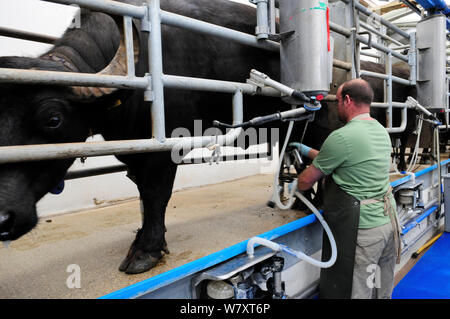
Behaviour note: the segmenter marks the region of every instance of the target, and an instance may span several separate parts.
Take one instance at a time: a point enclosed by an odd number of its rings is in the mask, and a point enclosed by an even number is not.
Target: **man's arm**
[[[315,149],[313,149],[311,148],[307,156],[309,158],[312,160],[314,160],[317,156],[319,153],[319,151]]]
[[[310,158],[312,161],[318,155],[319,151],[315,149],[311,148],[304,144],[300,143],[291,143],[298,147],[298,149],[301,155]]]
[[[306,190],[310,189],[314,184],[316,182],[326,175],[325,174],[313,165],[311,165],[303,171],[298,177],[298,189],[303,191]]]

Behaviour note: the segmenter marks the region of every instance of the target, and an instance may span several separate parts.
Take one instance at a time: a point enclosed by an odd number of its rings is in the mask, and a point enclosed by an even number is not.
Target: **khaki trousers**
[[[358,229],[357,242],[356,248],[351,299],[390,299],[394,286],[394,273],[396,262],[396,255],[394,235],[391,222],[378,227],[367,229]]]

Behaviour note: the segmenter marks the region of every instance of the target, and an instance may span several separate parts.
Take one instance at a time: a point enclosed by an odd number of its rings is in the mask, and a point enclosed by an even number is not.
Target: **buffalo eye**
[[[66,114],[67,107],[64,101],[53,99],[43,101],[39,101],[38,105],[35,112],[34,118],[36,127],[40,130],[47,133],[51,133],[59,131],[64,125]]]
[[[51,129],[55,129],[60,127],[62,122],[61,116],[57,115],[52,115],[48,120],[46,124],[46,128],[47,127]]]

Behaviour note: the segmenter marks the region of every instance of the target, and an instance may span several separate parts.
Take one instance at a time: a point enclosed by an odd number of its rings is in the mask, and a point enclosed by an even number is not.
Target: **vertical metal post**
[[[435,144],[436,149],[437,169],[437,175],[438,181],[437,185],[438,189],[437,191],[438,195],[438,207],[439,215],[441,214],[442,202],[442,173],[441,168],[440,147],[439,126],[434,126]]]
[[[450,174],[445,174],[444,176],[443,174],[444,186],[444,202],[445,222],[444,231],[446,232],[450,232]]]
[[[408,54],[408,63],[410,67],[410,77],[411,85],[416,85],[417,77],[417,59],[416,38],[416,34],[417,33],[413,32],[410,35],[410,44]]]
[[[236,90],[233,95],[232,100],[232,107],[233,125],[237,124],[242,123],[243,119],[243,94],[241,90]]]
[[[347,52],[346,56],[348,57],[351,62],[352,68],[347,74],[347,80],[349,80],[357,77],[359,67],[355,64],[356,58],[355,54],[357,46],[356,36],[357,32],[356,25],[355,24],[355,20],[358,14],[354,6],[353,5],[353,1],[351,1],[345,6],[346,18],[346,28],[352,31],[350,35],[346,40],[346,48]]]
[[[275,0],[269,0],[269,33],[272,34],[276,34],[276,13]]]
[[[356,30],[354,34],[355,38],[354,58],[355,68],[355,73],[356,77],[360,77],[359,73],[360,73],[361,68],[360,67],[360,52],[361,46],[360,42],[356,40],[357,36],[357,35],[360,31],[359,14],[358,10],[356,10],[356,6],[359,4],[359,0],[353,0],[354,5],[353,16],[353,21],[354,25],[353,26]]]
[[[448,127],[449,123],[450,125],[449,120],[449,101],[449,87],[450,83],[449,78],[450,77],[446,76],[446,84],[447,92],[446,101],[445,118],[445,123]]]
[[[381,54],[379,59],[379,63],[384,64],[388,63],[387,62],[386,60],[388,59],[387,53],[383,54]],[[382,34],[387,35],[387,29],[384,25],[380,24],[379,25],[379,30]],[[389,42],[382,38],[380,38],[379,44],[385,47],[389,47]]]
[[[126,56],[127,60],[127,75],[133,77],[135,76],[135,69],[134,52],[133,37],[132,18],[128,16],[124,16],[123,19],[124,30],[125,36]]]
[[[152,104],[151,110],[152,124],[152,137],[160,142],[164,141],[166,137],[165,132],[164,96],[164,86],[162,76],[163,76],[161,27],[160,8],[160,0],[147,0],[147,5],[149,12],[148,14],[150,22],[150,26],[149,45],[148,49],[149,53],[149,67],[151,78],[151,88],[152,92],[151,96]]]
[[[269,11],[268,0],[253,0],[252,2],[256,4],[257,6],[257,25],[255,30],[255,34],[257,39],[266,39],[268,38],[269,28],[269,17],[268,13]]]
[[[388,104],[388,107],[386,111],[387,120],[386,124],[387,123],[386,127],[389,129],[393,128],[392,127],[392,74],[392,54],[388,52],[386,61],[385,66],[386,73],[388,77],[384,82],[384,90],[385,100]]]

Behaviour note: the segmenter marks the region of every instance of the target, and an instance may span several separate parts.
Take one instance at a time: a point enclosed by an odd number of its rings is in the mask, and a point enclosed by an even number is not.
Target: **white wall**
[[[68,6],[35,0],[0,0],[0,26],[48,35],[58,37],[62,35],[67,26],[71,23],[72,19],[78,8],[72,6]],[[11,55],[35,57],[51,48],[51,45],[44,44],[5,37],[0,37],[0,56],[7,56]]]
[[[118,173],[67,181],[63,193],[59,195],[47,194],[38,204],[38,211],[40,216],[46,216],[104,205],[119,200],[137,198],[138,194],[135,184],[126,177],[126,172]],[[34,0],[0,0],[0,26],[17,29],[59,37],[70,23],[78,8]],[[201,164],[183,165],[179,167],[174,186],[174,191],[185,188],[220,182],[262,173],[273,173],[275,169],[274,162],[269,162],[266,158],[257,160],[245,160],[233,162],[223,162],[217,165]],[[51,45],[42,44],[29,41],[0,37],[0,56],[7,56],[11,55],[35,57],[50,49]],[[77,170],[111,165],[120,163],[112,156],[88,158],[83,165],[78,158],[70,170]],[[101,136],[95,136],[94,140],[101,140]],[[234,0],[238,2],[249,3],[245,0]],[[273,153],[277,154],[276,148]]]
[[[126,177],[126,172],[117,173],[66,181],[64,190],[60,195],[47,194],[37,205],[39,216],[47,216],[113,204],[117,201],[138,198],[138,192],[134,183]],[[258,174],[273,174],[276,170],[278,147],[277,144],[272,151],[275,156],[273,161],[264,158],[260,159],[254,159],[215,163],[180,165],[178,169],[173,190],[175,191],[191,187],[212,184]],[[121,163],[112,156],[90,157],[83,164],[78,158],[69,171],[74,171],[97,167],[108,166]],[[234,154],[235,149],[229,148],[222,150],[224,155],[229,154]],[[206,149],[201,149],[204,155],[210,155],[210,151]],[[265,144],[258,150],[266,152]],[[94,140],[101,140],[101,136],[95,136]],[[258,151],[256,146],[251,151]]]

